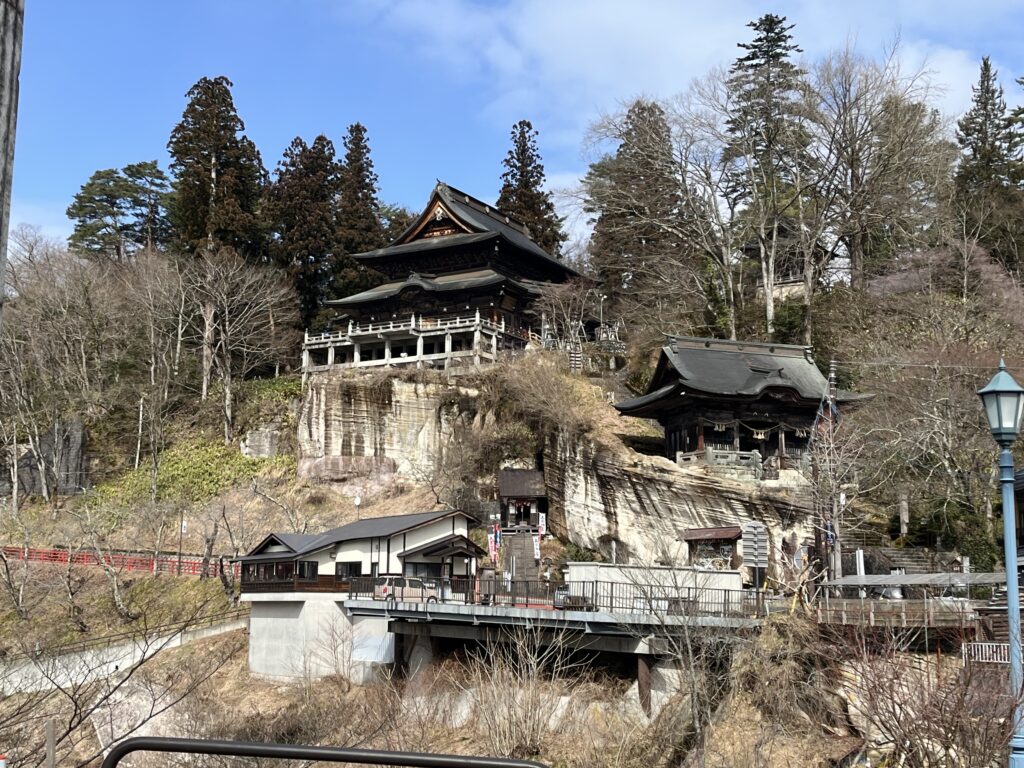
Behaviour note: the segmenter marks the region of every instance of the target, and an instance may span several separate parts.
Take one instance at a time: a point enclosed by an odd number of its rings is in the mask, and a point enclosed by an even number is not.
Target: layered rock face
[[[639,454],[621,445],[600,445],[589,439],[549,438],[544,450],[544,469],[549,498],[549,526],[560,538],[603,553],[607,559],[633,563],[681,562],[685,551],[679,536],[688,528],[740,525],[749,521],[759,521],[769,529],[774,568],[793,565],[790,554],[812,536],[810,495],[805,484],[774,481],[754,482],[717,477],[703,468],[680,468],[667,459]],[[299,473],[323,481],[344,482],[360,475],[381,488],[398,477],[420,483],[451,440],[450,425],[460,406],[473,408],[476,393],[472,389],[439,383],[416,383],[399,380],[331,373],[314,375],[309,382],[298,425]]]
[[[429,470],[442,448],[445,431],[444,403],[462,390],[433,383],[412,383],[396,379],[383,379],[333,373],[313,375],[309,380],[298,423],[299,476],[329,481],[342,481],[361,474],[380,473],[416,479]]]
[[[549,439],[545,452],[545,477],[549,495],[549,527],[560,537],[602,553],[608,559],[637,563],[678,563],[683,560],[684,546],[680,539],[684,529],[739,525],[755,520],[768,527],[772,565],[777,575],[792,568],[791,554],[813,535],[810,494],[806,483],[731,480],[717,476],[704,467],[682,468],[665,458],[640,454],[619,446],[601,446],[587,440],[571,440],[561,437]]]

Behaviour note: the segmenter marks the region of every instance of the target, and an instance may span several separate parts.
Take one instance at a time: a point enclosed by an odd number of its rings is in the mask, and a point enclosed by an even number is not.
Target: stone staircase
[[[539,563],[534,557],[534,536],[527,533],[509,533],[503,534],[501,551],[502,569],[512,573],[512,579],[516,581],[539,581]]]
[[[582,346],[577,342],[570,342],[567,346],[566,350],[569,362],[570,373],[580,373],[583,369],[583,359]]]
[[[872,558],[875,572],[885,572],[885,570],[902,569],[905,574],[942,573],[952,570],[951,566],[955,556],[950,553],[940,552],[925,548],[917,547],[900,548],[885,546],[871,546],[865,548],[866,555]]]

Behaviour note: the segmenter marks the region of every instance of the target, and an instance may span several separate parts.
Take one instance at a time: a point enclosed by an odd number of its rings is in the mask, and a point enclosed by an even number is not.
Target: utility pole
[[[7,259],[7,247],[9,232],[14,154],[17,114],[25,0],[1,0],[0,5],[0,329],[2,329],[3,312],[6,299]]]

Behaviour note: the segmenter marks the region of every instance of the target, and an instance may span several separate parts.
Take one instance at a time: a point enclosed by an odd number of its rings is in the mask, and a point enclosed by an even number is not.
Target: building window
[[[442,567],[440,563],[418,563],[406,562],[404,565],[404,576],[424,578],[440,578],[442,574]]]
[[[361,577],[362,575],[362,565],[361,561],[355,561],[353,562],[336,562],[335,573],[336,578],[344,580]]]
[[[318,573],[318,563],[315,561],[299,561],[296,565],[297,579],[304,581],[316,581]]]

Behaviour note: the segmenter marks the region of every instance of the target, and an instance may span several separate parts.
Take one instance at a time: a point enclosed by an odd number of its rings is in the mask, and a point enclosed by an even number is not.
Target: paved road
[[[17,660],[0,667],[0,693],[7,694],[45,691],[59,688],[72,688],[122,672],[166,649],[174,648],[201,639],[248,627],[248,616],[205,627],[172,632],[50,657]]]

